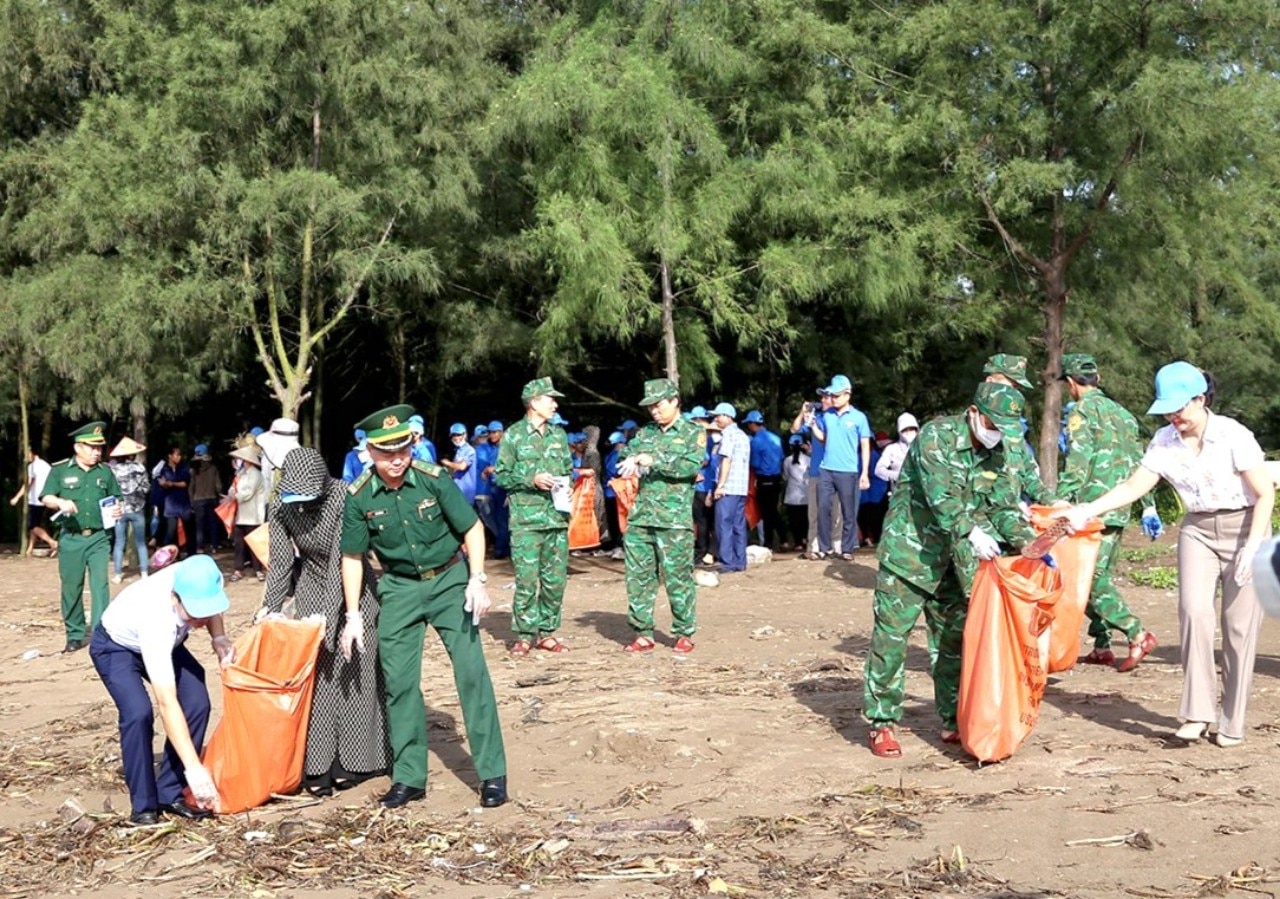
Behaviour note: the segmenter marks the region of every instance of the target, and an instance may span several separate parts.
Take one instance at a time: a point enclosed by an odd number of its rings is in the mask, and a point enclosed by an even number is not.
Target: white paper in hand
[[[568,513],[572,512],[572,480],[570,476],[554,477],[554,485],[551,492],[554,507],[557,511]]]
[[[108,530],[113,529],[122,516],[123,509],[119,499],[114,496],[107,496],[98,501],[103,524],[103,528]]]

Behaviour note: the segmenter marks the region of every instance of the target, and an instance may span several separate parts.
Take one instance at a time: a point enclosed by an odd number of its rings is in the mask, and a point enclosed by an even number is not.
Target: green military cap
[[[1001,353],[992,356],[988,359],[983,369],[984,374],[1001,374],[1007,377],[1024,389],[1032,389],[1032,385],[1027,377],[1027,371],[1028,361],[1026,357],[1017,355]]]
[[[979,383],[974,399],[974,405],[999,429],[1006,440],[1016,443],[1023,439],[1022,417],[1025,413],[1026,403],[1022,394],[1015,388],[1002,384],[991,382]]]
[[[1098,371],[1096,360],[1091,354],[1077,353],[1064,355],[1062,363],[1062,373],[1059,379],[1064,380],[1068,377],[1097,375]]]
[[[525,384],[521,393],[522,402],[526,402],[540,396],[564,397],[564,395],[554,389],[551,377],[542,377],[533,380]]]
[[[415,413],[411,405],[401,404],[385,408],[374,413],[357,423],[355,427],[366,431],[366,442],[381,450],[393,452],[404,448],[412,442],[413,437],[408,419]]]
[[[678,398],[678,391],[674,383],[667,378],[645,380],[643,394],[640,405],[645,406],[653,405],[664,399]]]
[[[75,442],[95,446],[102,446],[106,443],[105,433],[106,423],[102,421],[94,421],[83,425],[69,434]]]

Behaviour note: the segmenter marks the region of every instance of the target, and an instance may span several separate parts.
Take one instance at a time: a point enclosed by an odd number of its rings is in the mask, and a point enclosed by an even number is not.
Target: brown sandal
[[[1123,673],[1131,671],[1138,667],[1144,658],[1158,646],[1158,641],[1155,635],[1149,631],[1143,633],[1138,640],[1130,645],[1129,654],[1117,667],[1117,671]]]
[[[554,653],[566,653],[570,651],[568,646],[553,636],[546,636],[536,643],[537,648]]]
[[[532,648],[532,644],[528,641],[522,639],[513,644],[509,651],[509,654],[516,657],[523,657],[528,655]]]
[[[873,728],[869,731],[870,748],[874,756],[884,758],[900,758],[902,754],[901,746],[896,739],[892,728],[888,726]]]
[[[944,744],[955,745],[960,745],[962,741],[958,730],[947,730],[945,729],[940,732],[940,739]]]

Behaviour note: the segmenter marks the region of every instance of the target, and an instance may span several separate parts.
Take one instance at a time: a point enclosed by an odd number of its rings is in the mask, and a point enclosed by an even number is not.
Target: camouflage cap
[[[355,425],[365,431],[367,444],[384,451],[393,452],[403,449],[411,443],[413,438],[409,420],[414,413],[413,408],[405,403],[378,410]]]
[[[552,379],[548,377],[540,377],[526,383],[522,389],[521,396],[522,402],[527,402],[540,396],[564,397],[564,395],[554,389]]]
[[[1062,366],[1062,372],[1059,379],[1063,380],[1068,377],[1093,376],[1098,374],[1098,367],[1095,359],[1091,354],[1077,353],[1063,355]]]
[[[1015,443],[1023,439],[1022,417],[1025,413],[1026,405],[1023,395],[1015,388],[1002,384],[991,382],[979,383],[974,399],[974,404],[1001,432],[1005,440]]]
[[[647,406],[653,405],[664,399],[678,398],[678,391],[675,385],[670,379],[664,378],[645,380],[640,406]]]
[[[999,353],[992,356],[988,359],[983,369],[984,374],[999,374],[1007,377],[1023,389],[1032,389],[1032,385],[1027,377],[1028,361],[1026,357],[1012,354]]]
[[[104,433],[107,424],[102,421],[95,421],[84,424],[69,434],[75,443],[82,443],[92,446],[102,446],[107,442]]]

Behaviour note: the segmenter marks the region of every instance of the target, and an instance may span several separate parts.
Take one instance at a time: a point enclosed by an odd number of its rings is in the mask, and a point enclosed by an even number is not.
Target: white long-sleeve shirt
[[[882,452],[880,459],[875,468],[874,475],[879,478],[888,482],[892,486],[897,484],[910,444],[900,440],[886,447]]]

